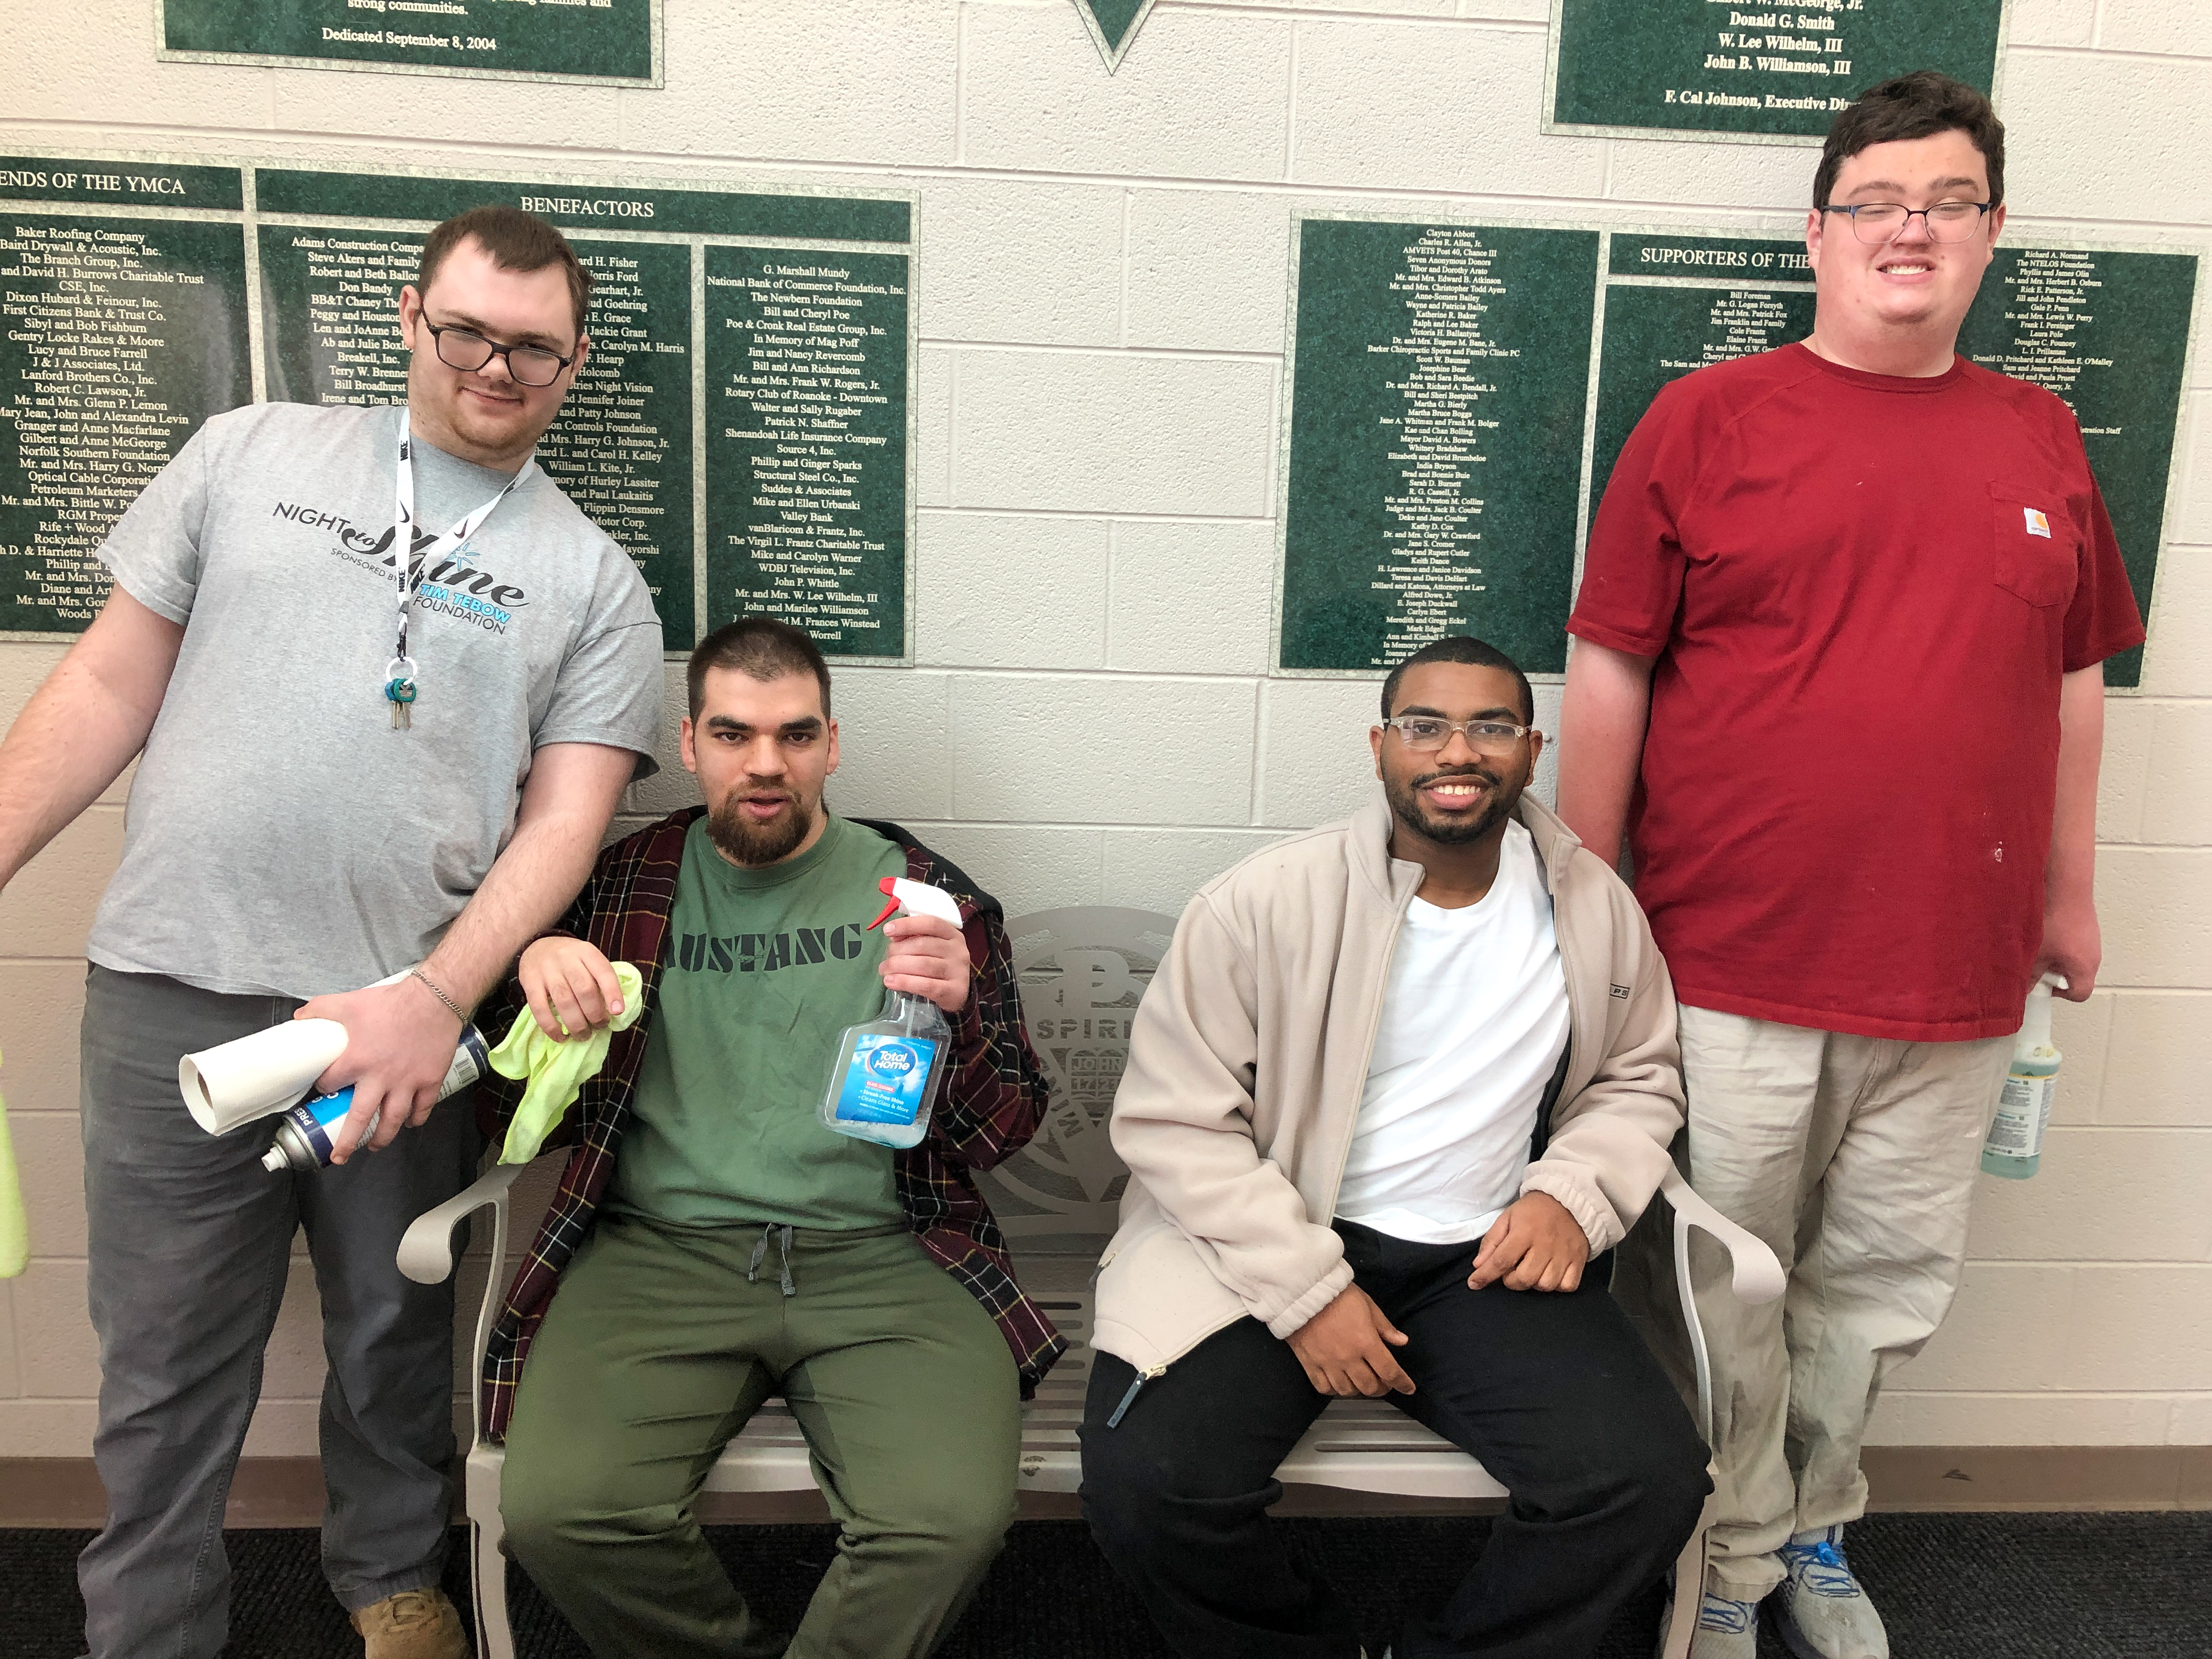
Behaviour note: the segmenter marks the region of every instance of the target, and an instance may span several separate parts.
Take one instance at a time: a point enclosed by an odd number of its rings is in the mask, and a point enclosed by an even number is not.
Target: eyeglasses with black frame
[[[1463,733],[1469,747],[1480,754],[1510,754],[1518,744],[1538,727],[1478,719],[1461,722],[1430,716],[1402,716],[1382,720],[1382,726],[1395,729],[1401,744],[1413,753],[1433,753],[1446,747],[1454,732]]]
[[[573,355],[565,356],[541,345],[499,345],[471,330],[456,325],[438,325],[425,319],[422,323],[433,337],[437,356],[446,365],[467,373],[483,369],[495,356],[506,357],[509,376],[519,385],[535,389],[551,386],[575,360]]]
[[[1994,204],[1988,202],[1946,201],[1915,210],[1898,203],[1878,203],[1823,207],[1821,212],[1848,215],[1856,240],[1869,245],[1885,245],[1903,234],[1911,216],[1921,216],[1931,241],[1960,242],[1970,240]]]

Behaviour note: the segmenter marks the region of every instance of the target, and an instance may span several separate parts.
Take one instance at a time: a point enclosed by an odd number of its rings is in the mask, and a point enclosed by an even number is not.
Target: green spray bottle
[[[1997,1108],[1984,1142],[1980,1162],[1982,1171],[2008,1179],[2025,1180],[2037,1172],[2063,1058],[2052,1040],[2052,988],[2067,988],[2065,977],[2046,973],[2030,991]]]
[[[846,1028],[820,1110],[825,1126],[846,1136],[903,1150],[924,1139],[951,1041],[951,1029],[939,1006],[924,996],[889,989],[878,1019]],[[890,900],[868,928],[878,927],[896,913],[932,915],[961,927],[957,903],[937,887],[905,878],[884,878],[878,885]]]

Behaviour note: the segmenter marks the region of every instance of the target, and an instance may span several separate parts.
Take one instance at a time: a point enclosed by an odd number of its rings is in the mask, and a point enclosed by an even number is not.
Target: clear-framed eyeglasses
[[[1930,240],[1956,243],[1972,239],[1993,203],[1942,202],[1923,210],[1911,210],[1899,204],[1881,203],[1829,206],[1820,210],[1824,213],[1840,213],[1849,216],[1856,237],[1863,243],[1878,246],[1889,243],[1903,234],[1911,216],[1922,217]]]
[[[506,358],[509,374],[517,384],[535,389],[551,386],[575,359],[536,345],[498,345],[473,331],[455,325],[437,325],[424,319],[423,325],[432,335],[439,359],[450,367],[469,373],[483,369],[495,355]]]
[[[1432,753],[1444,749],[1455,732],[1463,734],[1469,747],[1480,754],[1510,754],[1525,738],[1538,731],[1538,727],[1483,720],[1456,721],[1430,716],[1407,716],[1383,720],[1382,726],[1395,729],[1400,740],[1411,753]]]

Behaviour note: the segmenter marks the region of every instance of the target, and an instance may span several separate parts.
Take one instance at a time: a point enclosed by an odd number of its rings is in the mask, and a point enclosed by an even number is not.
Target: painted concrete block
[[[922,841],[962,869],[998,900],[1009,917],[1061,906],[1098,903],[1102,831],[1091,829],[1064,829],[1028,825],[988,825],[944,823],[915,830]]]
[[[1127,344],[1140,346],[1279,353],[1284,350],[1291,222],[1297,203],[1279,193],[1139,188],[1131,191],[1128,213]]]
[[[2179,1395],[2172,1401],[2166,1442],[2176,1446],[2201,1447],[2212,1445],[2212,1391]],[[2212,1498],[2212,1470],[2207,1470],[2202,1459],[2196,1464],[2199,1483],[2185,1494],[2185,1499],[2198,1508]]]
[[[1183,673],[1258,674],[1267,665],[1275,536],[1271,522],[1123,520],[1114,525],[1105,661],[1112,668]]]
[[[2163,1439],[2171,1410],[2170,1395],[2068,1395],[2038,1391],[2014,1393],[1891,1392],[1884,1393],[1873,1414],[1867,1443],[1878,1445],[1982,1446],[2098,1446],[2157,1444]]]
[[[2117,988],[2212,986],[2212,849],[2114,847],[2103,851],[2099,860],[2099,900],[2106,954],[2100,981]]]
[[[2146,843],[2192,847],[2212,845],[2212,702],[2162,702],[2157,706],[2148,763],[2142,838]]]
[[[2063,1058],[2060,1083],[2053,1101],[2051,1120],[2054,1124],[2081,1125],[2110,1121],[2101,1115],[2100,1104],[2115,1008],[2120,999],[2111,991],[2099,991],[2084,1005],[2054,997],[2052,1026],[2053,1038]]]
[[[1977,1179],[1969,1249],[1972,1258],[2014,1261],[2201,1262],[2212,1258],[2212,1213],[2201,1197],[2212,1185],[2212,1133],[2190,1129],[2126,1129],[2056,1127],[2049,1133],[2038,1175],[2016,1182],[1986,1175]]]
[[[82,1019],[86,969],[82,960],[51,962],[0,962],[0,1092],[12,1114],[39,1112],[74,1113],[77,1107],[78,1034]]]
[[[1485,21],[1517,21],[1526,22],[1545,23],[1549,17],[1550,0],[1459,0],[1458,14],[1462,19]]]
[[[271,125],[282,132],[384,137],[403,141],[463,131],[496,136],[506,145],[607,150],[621,146],[620,91],[612,88],[545,83],[337,70],[280,68],[268,70]],[[478,172],[480,164],[465,163],[461,171]]]
[[[1626,204],[1650,207],[1653,222],[1666,222],[1685,210],[1699,209],[1687,222],[1703,228],[1717,222],[1769,234],[1797,234],[1809,206],[1819,150],[1809,147],[1625,138],[1614,143],[1606,191],[1611,211],[1619,214]]]
[[[0,937],[11,954],[26,957],[80,957],[99,900],[119,860],[124,814],[113,807],[94,806],[62,831],[0,894]]]
[[[1538,127],[1547,41],[1539,32],[1456,23],[1446,26],[1376,20],[1306,24],[1299,32],[1295,148],[1290,177],[1302,184],[1476,192],[1488,197],[1595,198],[1604,193],[1605,140],[1540,135]]]
[[[1264,683],[1261,691],[1261,733],[1257,793],[1260,823],[1286,829],[1303,829],[1348,816],[1380,794],[1367,733],[1379,718],[1380,676],[1371,680],[1276,679]]]
[[[33,1255],[40,1258],[82,1256],[88,1245],[80,1121],[75,1112],[27,1112],[12,1096],[8,1126],[16,1157]]]
[[[89,1455],[96,1419],[96,1404],[91,1399],[58,1401],[25,1399],[0,1405],[0,1456],[84,1457]]]
[[[848,817],[932,819],[950,817],[951,776],[946,708],[948,677],[909,670],[832,667],[833,708],[840,726],[841,766],[830,780],[825,796],[835,810]]]
[[[916,430],[915,500],[919,507],[945,506],[950,502],[952,447],[952,404],[956,354],[945,349],[923,348],[918,354],[918,369],[913,397]]]
[[[319,1406],[317,1400],[264,1398],[259,1404],[241,1448],[241,1455],[247,1457],[306,1457],[318,1455]]]
[[[2105,727],[2099,778],[2098,837],[2100,842],[2130,842],[2142,840],[2142,815],[2148,783],[2152,738],[2160,705],[2144,699],[2108,696],[2106,702]]]
[[[2212,14],[2201,5],[2173,4],[2171,0],[2103,0],[2096,46],[2106,52],[2168,53],[2202,59],[2212,58]]]
[[[259,66],[156,63],[151,9],[131,0],[94,0],[86,5],[10,7],[6,25],[10,62],[9,116],[12,120],[71,123],[112,121],[155,126],[264,129],[271,125],[271,82],[276,71]],[[33,153],[73,154],[83,140],[58,134],[52,142],[38,142]],[[128,148],[159,154],[173,147],[139,137]]]
[[[1279,16],[1160,8],[1152,15],[1117,73],[1109,76],[1073,6],[967,8],[962,109],[964,162],[970,167],[1170,178],[1282,178],[1289,123],[1286,102],[1292,23]]]
[[[2212,638],[2212,549],[2168,545],[2162,553],[2148,620],[2149,641],[2144,660],[2142,691],[2154,696],[2212,696],[2212,660],[2197,642]]]
[[[1124,189],[1112,185],[1046,183],[999,178],[925,179],[919,208],[921,331],[930,339],[1048,344],[1112,345],[1121,343]]]
[[[933,666],[1094,668],[1104,665],[1112,528],[1104,519],[933,512],[921,516],[918,529],[917,661]]]
[[[959,353],[951,501],[961,507],[1036,508],[1073,512],[1261,517],[1269,513],[1276,368],[1261,362],[1111,356],[1103,354],[970,350]]]
[[[2148,225],[2185,222],[2194,216],[2187,204],[2202,199],[2202,160],[2212,141],[2212,100],[2204,96],[2209,80],[2203,64],[2090,54],[2024,52],[2008,58],[2004,94],[2008,142],[2007,192],[2022,210],[2044,217],[2135,221]],[[2130,136],[2125,143],[2084,143],[2081,120],[2093,110],[2099,131]]]
[[[307,1261],[295,1260],[289,1265],[282,1304],[265,1353],[263,1390],[270,1400],[319,1400],[328,1369],[323,1348],[322,1315],[313,1267]]]
[[[25,1273],[12,1281],[14,1319],[23,1395],[40,1398],[94,1398],[99,1389],[98,1345],[87,1314],[86,1265],[81,1259],[34,1259]]]
[[[2086,46],[2092,44],[2096,19],[2097,0],[2013,0],[2006,45],[2014,47],[2033,46]]]
[[[2054,1387],[2087,1390],[2152,1390],[2201,1389],[2212,1376],[2212,1265],[2203,1264],[2085,1267],[2078,1270],[2069,1345],[2061,1364],[2045,1374]]]
[[[2108,1125],[2212,1127],[2212,993],[2176,992],[2129,994],[2115,999],[2111,1040],[2107,1049],[2099,1121]]]
[[[69,642],[0,641],[0,734],[7,731],[69,649]],[[126,800],[137,764],[135,758],[97,799],[103,804],[120,805]]]
[[[1231,824],[1248,821],[1255,719],[1254,687],[1237,680],[1164,682],[1117,677],[961,674],[952,678],[953,817],[969,820],[1042,823]]]
[[[1283,838],[1277,830],[1197,830],[1164,829],[1160,830],[1114,830],[1105,832],[1103,902],[1178,917],[1198,889],[1244,859]]]
[[[0,1401],[13,1401],[21,1395],[21,1389],[17,1346],[15,1333],[12,1280],[0,1280]],[[5,1407],[0,1407],[0,1421],[4,1421]]]
[[[2058,1264],[1969,1262],[1951,1314],[1920,1355],[1894,1373],[1892,1387],[1906,1391],[2031,1389],[2045,1385],[2063,1363],[2069,1340],[2069,1311],[2075,1269]]]
[[[650,153],[888,163],[949,163],[955,161],[959,9],[921,0],[845,0],[835,6],[793,6],[782,0],[738,0],[738,3],[685,7],[667,31],[665,87],[662,90],[621,92],[621,146]]]
[[[2167,542],[2202,548],[2212,545],[2212,393],[2198,388],[2186,394],[2181,412],[2182,429],[2178,438],[2182,457],[2182,474],[2178,481],[2179,496],[2167,519]]]
[[[695,781],[681,764],[680,724],[688,711],[688,687],[685,660],[678,659],[664,661],[662,717],[653,753],[659,769],[650,776],[634,781],[625,790],[619,811],[625,816],[657,817],[679,807],[696,804],[700,798]]]

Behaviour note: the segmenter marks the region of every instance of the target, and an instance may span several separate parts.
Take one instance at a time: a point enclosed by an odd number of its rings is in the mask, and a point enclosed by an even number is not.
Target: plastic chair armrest
[[[510,1188],[526,1165],[496,1165],[460,1193],[416,1218],[404,1233],[397,1255],[397,1266],[404,1277],[424,1285],[438,1284],[451,1276],[456,1267],[452,1234],[459,1223],[480,1207],[492,1206],[497,1215],[497,1224],[504,1222]]]

